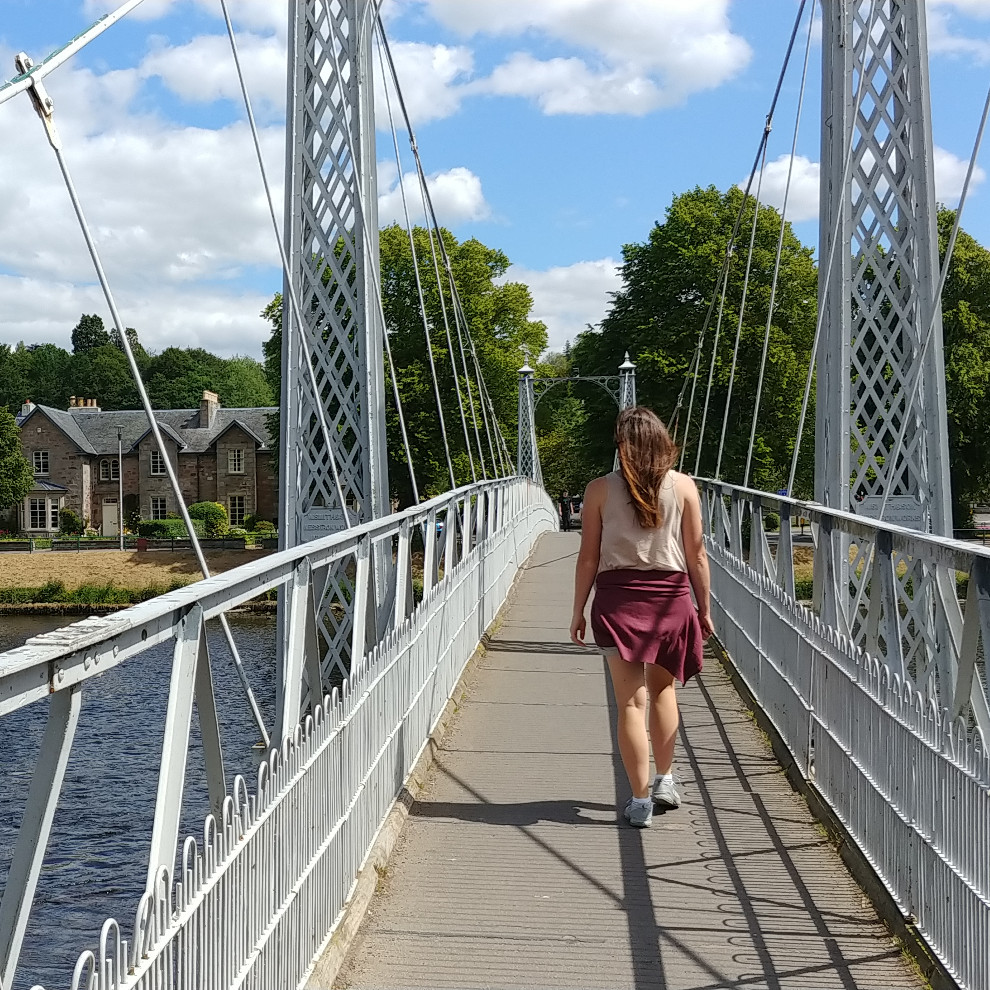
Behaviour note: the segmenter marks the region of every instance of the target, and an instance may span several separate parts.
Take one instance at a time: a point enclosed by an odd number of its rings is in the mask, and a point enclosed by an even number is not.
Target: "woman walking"
[[[636,827],[650,826],[654,807],[677,808],[681,801],[673,780],[672,762],[679,717],[674,682],[684,683],[702,669],[703,640],[711,634],[708,561],[703,541],[700,502],[696,486],[690,478],[672,469],[678,451],[659,418],[647,408],[637,407],[620,412],[615,433],[620,469],[589,483],[585,494],[581,545],[576,569],[574,603],[570,633],[572,641],[583,646],[586,632],[585,607],[593,584],[596,590],[591,613],[593,640],[607,659],[618,709],[617,744],[633,795],[623,814]],[[650,739],[657,773],[650,788]],[[645,725],[649,707],[649,739]],[[697,610],[691,602],[693,588]]]

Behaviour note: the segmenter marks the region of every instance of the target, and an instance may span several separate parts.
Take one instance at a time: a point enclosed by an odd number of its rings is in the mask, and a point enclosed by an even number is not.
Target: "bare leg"
[[[617,738],[619,751],[634,797],[647,798],[650,792],[649,743],[646,730],[647,691],[644,676],[643,664],[624,661],[618,656],[609,656],[608,661],[618,711]]]
[[[657,772],[662,775],[671,771],[679,719],[674,676],[661,666],[654,664],[647,664],[645,674],[650,703],[649,708],[650,735]]]

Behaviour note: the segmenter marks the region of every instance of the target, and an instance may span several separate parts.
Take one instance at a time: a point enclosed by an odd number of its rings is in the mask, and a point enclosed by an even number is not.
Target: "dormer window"
[[[165,461],[161,452],[154,448],[150,453],[150,474],[153,476],[163,476],[166,474]]]
[[[228,450],[228,474],[244,474],[244,452],[243,448],[233,448]]]
[[[33,467],[35,476],[49,476],[49,450],[35,450],[33,453]]]

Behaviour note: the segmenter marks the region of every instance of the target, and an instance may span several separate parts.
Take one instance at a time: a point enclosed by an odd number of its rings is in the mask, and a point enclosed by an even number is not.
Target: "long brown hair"
[[[637,520],[642,528],[656,528],[661,525],[662,515],[659,500],[662,483],[675,462],[679,450],[661,420],[649,409],[638,406],[621,411],[616,422],[615,436],[621,473],[630,491]]]

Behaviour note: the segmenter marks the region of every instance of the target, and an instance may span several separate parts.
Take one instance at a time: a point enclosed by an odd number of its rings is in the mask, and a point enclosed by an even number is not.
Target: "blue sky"
[[[460,238],[475,236],[510,256],[513,276],[532,286],[535,316],[546,320],[554,347],[604,316],[624,243],[644,240],[674,195],[698,184],[725,188],[747,177],[799,0],[386,0],[384,11],[440,217]],[[175,344],[257,356],[267,329],[257,314],[281,283],[277,255],[229,58],[219,0],[149,0],[47,80],[65,149],[124,317],[152,350]],[[88,266],[52,154],[24,96],[0,106],[0,342],[53,340],[65,346],[81,311],[108,314]],[[956,201],[990,77],[990,0],[928,0],[938,198],[951,205]],[[283,155],[285,0],[230,0],[270,172],[280,183]],[[23,49],[38,60],[117,4],[107,0],[5,0],[0,10],[0,65],[13,76],[13,53]],[[795,229],[808,245],[816,244],[820,48],[816,30],[792,196]],[[790,146],[805,34],[803,25],[772,131],[765,199],[779,204]],[[382,222],[396,213],[397,173],[388,133],[378,133]],[[982,169],[966,209],[964,227],[990,246],[990,203]]]

